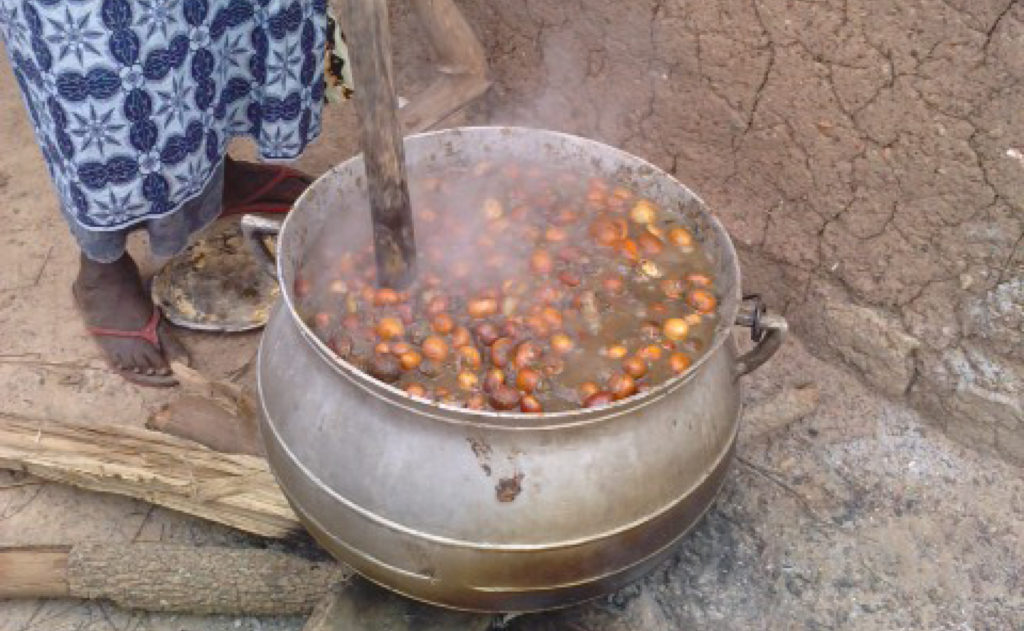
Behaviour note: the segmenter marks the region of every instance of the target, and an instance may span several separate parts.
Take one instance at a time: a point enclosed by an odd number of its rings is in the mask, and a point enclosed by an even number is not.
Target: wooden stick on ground
[[[202,397],[185,395],[164,406],[150,416],[146,423],[147,428],[196,442],[218,452],[262,456],[264,452],[256,419],[250,416],[232,414],[214,402]]]
[[[426,89],[412,97],[408,105],[401,110],[399,115],[407,132],[423,131],[440,122],[486,92],[490,85],[487,76],[487,66],[484,48],[453,0],[413,0],[412,4],[425,31],[434,54],[438,75]]]
[[[416,254],[402,134],[397,115],[397,98],[394,90],[390,39],[386,0],[342,0],[342,21],[346,25],[353,79],[356,86],[354,99],[361,126],[360,145],[363,153],[372,219],[378,285],[402,290],[413,280]]]
[[[133,544],[81,544],[59,547],[0,548],[0,598],[58,598],[107,599],[126,609],[197,614],[259,615],[308,614],[332,586],[345,584],[353,573],[345,566],[331,562],[321,563],[270,550],[137,543]]]
[[[196,443],[153,431],[126,426],[73,424],[48,420],[31,420],[0,413],[0,468],[26,471],[41,478],[93,490],[129,496],[266,537],[285,537],[302,530],[301,525],[276,483],[265,460],[256,456],[226,454],[213,451]]]
[[[210,379],[199,372],[179,362],[172,362],[172,368],[185,393],[150,416],[145,427],[199,443],[216,451],[235,454],[265,455],[258,425],[258,400],[245,388],[232,382]]]

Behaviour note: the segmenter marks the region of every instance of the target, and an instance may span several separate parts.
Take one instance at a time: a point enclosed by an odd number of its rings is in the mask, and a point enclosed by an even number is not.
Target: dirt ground
[[[720,216],[739,247],[746,282],[794,321],[816,355],[846,363],[870,384],[925,411],[957,439],[1024,463],[1024,142],[1024,0],[588,0],[461,1],[486,46],[496,84],[482,106],[480,120],[538,126],[592,137],[647,158],[696,190]],[[400,68],[415,68],[412,52],[401,59]],[[402,42],[415,42],[413,28]]]
[[[754,406],[786,388],[812,383],[821,390],[821,405],[813,414],[779,431],[764,433],[749,425],[743,429],[737,462],[715,507],[673,558],[645,580],[610,597],[567,611],[508,620],[503,626],[519,631],[664,631],[713,627],[723,629],[983,629],[1021,631],[1024,623],[1024,471],[962,447],[904,405],[878,394],[848,369],[817,360],[796,337],[775,360],[748,379],[747,403]],[[7,63],[0,65],[0,226],[0,412],[30,417],[140,425],[152,410],[175,394],[129,387],[106,368],[75,314],[69,289],[78,255],[62,220]],[[0,545],[140,541],[262,546],[265,542],[140,502],[0,473]],[[302,619],[196,618],[121,611],[103,602],[23,601],[0,603],[0,631],[158,631],[299,630]],[[198,369],[215,378],[229,374],[250,362],[259,336],[184,335]],[[332,108],[326,135],[299,164],[315,173],[353,153],[351,108]],[[146,244],[138,242],[132,251],[144,256]]]

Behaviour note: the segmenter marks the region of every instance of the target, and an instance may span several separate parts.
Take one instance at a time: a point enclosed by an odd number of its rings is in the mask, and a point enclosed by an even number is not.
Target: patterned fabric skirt
[[[346,99],[350,92],[343,40],[333,19],[328,20],[326,0],[0,0],[0,31],[66,219],[87,256],[108,262],[122,254],[125,234],[133,228],[148,228],[154,253],[172,254],[185,246],[188,236],[218,215],[223,159],[228,141],[237,135],[254,138],[262,159],[294,160],[321,131],[321,107],[328,93]]]

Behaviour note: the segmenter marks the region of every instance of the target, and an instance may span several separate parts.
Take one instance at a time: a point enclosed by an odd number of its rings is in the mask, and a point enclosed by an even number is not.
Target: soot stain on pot
[[[496,496],[499,502],[506,503],[513,502],[522,491],[522,480],[526,477],[522,472],[518,472],[512,477],[500,478],[495,488],[496,492]]]
[[[467,437],[467,440],[481,468],[486,476],[490,477],[492,473],[492,469],[490,465],[490,458],[492,453],[492,449],[490,445],[482,439]]]

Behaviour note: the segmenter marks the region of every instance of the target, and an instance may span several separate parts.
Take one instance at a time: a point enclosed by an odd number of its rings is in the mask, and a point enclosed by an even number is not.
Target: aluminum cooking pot
[[[741,298],[738,259],[727,233],[698,197],[668,174],[632,155],[597,142],[560,133],[522,128],[456,128],[408,137],[404,143],[411,173],[420,165],[470,165],[484,159],[508,157],[592,170],[629,185],[689,226],[710,256],[720,297],[719,323],[708,351],[683,374],[645,392],[605,407],[541,414],[500,413],[454,408],[412,397],[357,370],[322,344],[297,313],[293,285],[297,269],[327,222],[343,222],[370,233],[362,159],[355,157],[324,174],[303,194],[282,226],[249,216],[242,221],[249,241],[266,255],[263,236],[278,232],[276,263],[270,265],[282,284],[282,299],[263,334],[258,367],[263,437],[271,466],[300,519],[325,548],[366,577],[407,596],[446,607],[482,611],[530,611],[564,606],[605,594],[644,574],[667,556],[715,500],[733,454],[740,411],[740,378],[775,353],[786,333],[786,321]],[[739,358],[731,334],[734,323],[753,327],[760,344]]]

